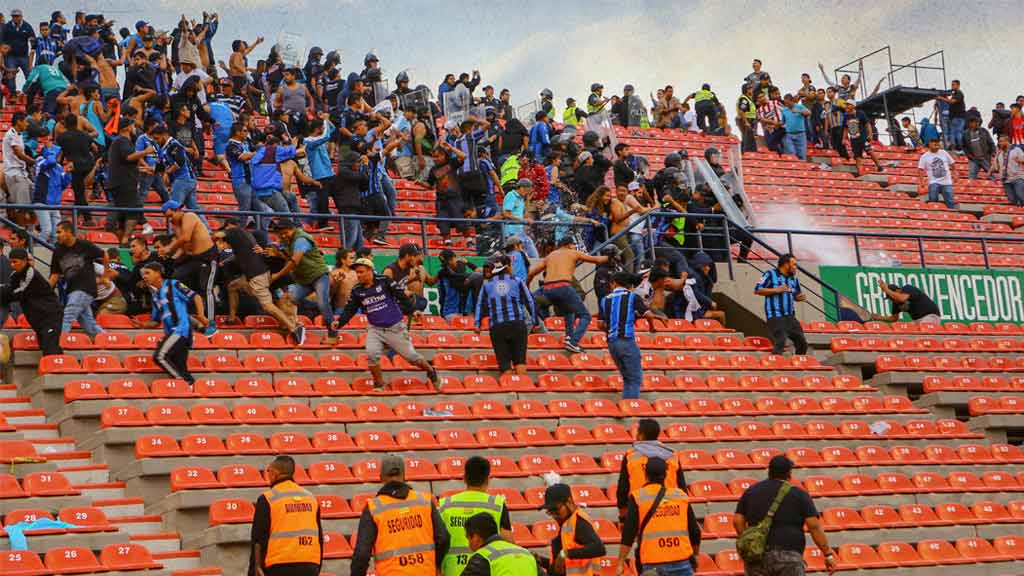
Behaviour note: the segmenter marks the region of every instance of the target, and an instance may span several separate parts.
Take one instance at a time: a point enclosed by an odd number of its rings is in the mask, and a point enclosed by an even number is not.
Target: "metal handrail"
[[[873,233],[845,231],[811,230],[801,230],[766,228],[753,228],[748,231],[754,234],[777,234],[786,236],[787,246],[792,247],[793,243],[792,239],[793,235],[802,236],[815,236],[844,237],[853,239],[857,266],[863,266],[860,243],[864,239],[878,238],[885,239],[900,239],[914,241],[917,245],[921,267],[926,268],[924,241],[943,241],[977,242],[981,244],[982,253],[985,269],[991,268],[989,247],[990,243],[1004,244],[1013,244],[1024,243],[1024,237],[1010,237],[926,234],[914,234],[883,232]]]
[[[603,223],[594,224],[579,222],[567,222],[536,220],[528,223],[520,220],[469,218],[444,218],[424,216],[399,216],[349,215],[329,213],[277,212],[234,210],[188,209],[196,214],[223,217],[254,217],[259,225],[262,219],[286,217],[300,222],[306,220],[328,220],[338,222],[341,242],[346,243],[344,223],[348,220],[379,222],[420,222],[420,232],[424,253],[428,253],[427,224],[434,223],[466,224],[493,224],[498,225],[503,246],[505,239],[505,225],[531,226],[535,225],[580,228],[592,227],[606,229]],[[83,212],[148,214],[165,218],[164,213],[157,207],[147,207],[131,208],[96,205],[83,206],[75,205],[56,205],[12,204],[0,203],[0,209],[29,210],[37,210],[71,212],[71,220],[74,232],[78,231],[78,215]],[[29,231],[36,241],[52,248],[49,244]],[[7,225],[15,228],[24,229],[12,222],[6,221]]]

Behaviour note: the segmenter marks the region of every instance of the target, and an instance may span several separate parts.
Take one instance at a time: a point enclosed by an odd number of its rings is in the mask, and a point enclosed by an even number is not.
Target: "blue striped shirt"
[[[600,313],[607,329],[607,341],[611,342],[618,339],[635,340],[635,320],[647,313],[648,309],[640,297],[634,293],[623,288],[617,288],[601,300],[600,307]]]
[[[533,298],[525,283],[506,272],[494,276],[484,282],[477,298],[475,314],[475,326],[480,327],[483,313],[485,309],[491,320],[491,326],[507,322],[526,320],[522,308],[525,303],[532,320],[536,321],[536,311]]]
[[[191,339],[192,332],[188,307],[190,302],[194,301],[195,293],[186,286],[173,279],[165,279],[159,288],[153,289],[152,320],[160,322],[166,335],[175,334],[187,340]]]
[[[755,290],[776,288],[788,284],[791,291],[765,296],[765,313],[766,319],[791,316],[795,314],[794,297],[801,293],[801,286],[796,276],[786,277],[776,269],[772,269],[765,272],[761,279],[755,287]]]

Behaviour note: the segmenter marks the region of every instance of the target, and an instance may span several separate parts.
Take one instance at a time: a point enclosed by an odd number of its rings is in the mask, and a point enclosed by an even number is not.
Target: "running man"
[[[164,337],[158,344],[153,354],[153,360],[173,378],[184,380],[191,388],[195,379],[188,369],[188,357],[192,344],[192,328],[188,308],[191,301],[194,305],[197,313],[196,318],[200,328],[210,323],[203,311],[201,297],[176,279],[164,279],[163,266],[157,262],[151,262],[142,267],[142,277],[153,292],[152,319],[144,323],[131,319],[134,326],[145,328],[163,327]]]
[[[545,280],[534,296],[543,296],[564,316],[566,336],[564,347],[568,352],[579,353],[583,351],[578,344],[585,334],[591,320],[591,315],[574,286],[574,275],[577,265],[581,262],[602,264],[608,261],[608,256],[592,256],[576,249],[573,235],[566,235],[559,242],[558,247],[530,270],[527,285],[541,272],[545,272]]]
[[[205,317],[210,320],[205,331],[205,336],[211,336],[216,332],[214,288],[216,284],[217,260],[217,251],[207,225],[193,212],[186,212],[181,202],[174,200],[169,200],[162,205],[161,210],[170,220],[174,230],[174,237],[171,242],[165,249],[166,253],[173,256],[180,250],[181,257],[176,256],[173,277],[203,295]]]
[[[360,309],[366,315],[368,324],[367,328],[366,349],[368,357],[368,367],[371,373],[375,391],[386,388],[379,361],[387,346],[410,363],[426,372],[428,380],[437,388],[439,379],[437,372],[413,346],[404,320],[406,315],[422,316],[422,312],[414,309],[413,300],[389,278],[376,274],[372,260],[360,257],[353,265],[357,276],[357,284],[352,288],[349,299],[340,316],[333,325],[333,330],[341,330]]]

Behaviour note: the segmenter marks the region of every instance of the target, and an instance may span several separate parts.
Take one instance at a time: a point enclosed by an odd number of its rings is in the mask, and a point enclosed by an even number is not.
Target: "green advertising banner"
[[[885,268],[846,267],[842,266],[820,266],[820,278],[856,304],[873,313],[886,314],[891,313],[891,304],[878,285],[879,280],[901,287],[909,284],[918,288],[934,300],[942,312],[943,321],[972,322],[999,322],[1024,323],[1024,270]],[[837,316],[834,303],[825,309],[829,320],[835,321]]]

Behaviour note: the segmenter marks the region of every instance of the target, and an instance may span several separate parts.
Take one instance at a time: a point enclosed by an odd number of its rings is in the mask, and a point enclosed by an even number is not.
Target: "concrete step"
[[[24,410],[10,411],[3,414],[9,425],[34,424],[43,424],[47,423],[45,411],[41,409],[30,408]]]
[[[148,515],[144,516],[131,516],[108,518],[113,524],[117,524],[120,530],[127,532],[133,536],[140,535],[158,533],[163,529],[163,521],[161,517],[157,515]]]
[[[73,486],[75,489],[80,490],[82,494],[95,500],[100,500],[119,499],[125,497],[125,484],[122,482],[109,482],[105,483],[91,483]]]
[[[9,412],[31,409],[33,407],[30,398],[23,396],[13,396],[11,397],[0,397],[0,414],[5,414]]]
[[[176,532],[154,532],[156,533],[133,534],[130,538],[131,542],[143,545],[153,554],[162,553],[173,553],[181,551],[181,542],[179,536]]]
[[[0,398],[12,398],[17,396],[18,394],[17,386],[13,384],[0,384]]]
[[[62,438],[56,438],[33,440],[32,441],[38,454],[45,455],[49,454],[70,453],[76,451],[76,439],[64,437]]]
[[[104,499],[94,500],[92,505],[102,509],[108,518],[115,518],[138,517],[143,516],[145,511],[145,506],[143,498],[123,498]]]
[[[55,424],[38,423],[40,424],[21,424],[15,425],[15,429],[19,432],[24,439],[33,440],[57,439],[60,436],[59,427]]]
[[[197,550],[186,550],[184,551],[161,553],[153,554],[153,559],[157,562],[163,565],[165,569],[174,571],[183,570],[195,570],[200,568],[200,552]]]
[[[59,468],[58,471],[64,474],[73,485],[92,484],[100,484],[109,482],[109,470],[107,466],[103,464],[94,464],[85,466],[78,466]]]

